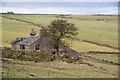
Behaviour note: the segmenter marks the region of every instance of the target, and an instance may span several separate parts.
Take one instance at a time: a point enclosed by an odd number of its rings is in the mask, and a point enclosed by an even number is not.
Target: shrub
[[[69,63],[73,63],[82,64],[83,62],[82,58],[80,56],[78,59],[72,58],[72,56],[70,54],[64,53],[61,55],[62,61]]]
[[[5,58],[15,59],[29,61],[53,61],[54,59],[54,57],[52,55],[48,54],[44,54],[43,52],[35,51],[18,51],[12,50],[9,48],[4,48],[2,51],[2,57]]]
[[[79,64],[82,64],[83,63],[83,59],[80,57],[79,56],[79,60],[75,61]]]
[[[71,55],[70,55],[66,53],[64,55],[63,53],[62,60],[65,62],[70,63],[74,62],[74,59],[72,59]]]
[[[70,55],[66,53],[62,54],[62,56],[56,56],[52,54],[46,54],[42,52],[38,51],[18,51],[12,50],[9,48],[5,48],[3,49],[2,50],[2,57],[4,58],[15,59],[19,60],[32,61],[38,62],[41,61],[48,61],[61,60],[65,62],[70,63],[76,62],[81,63],[83,62],[81,58],[79,59],[80,60],[72,59],[71,55]]]

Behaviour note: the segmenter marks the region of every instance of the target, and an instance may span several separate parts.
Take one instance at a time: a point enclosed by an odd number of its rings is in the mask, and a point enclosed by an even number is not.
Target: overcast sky
[[[119,2],[119,0],[1,0],[1,2]]]
[[[81,15],[85,15],[100,14],[118,14],[118,2],[2,2],[2,10],[0,12],[3,12],[12,11],[16,13],[32,14],[68,14]]]

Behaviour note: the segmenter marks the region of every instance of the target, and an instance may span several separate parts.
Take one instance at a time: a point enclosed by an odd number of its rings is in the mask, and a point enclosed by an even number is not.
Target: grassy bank
[[[61,61],[59,61],[45,62],[36,63],[31,61],[21,61],[9,59],[8,58],[6,62],[3,62],[3,68],[2,72],[3,74],[3,78],[117,78],[118,74],[118,68],[117,66],[105,64],[91,61],[92,60],[84,60],[84,61],[93,65],[94,66],[90,66],[86,64],[78,64],[68,63]]]

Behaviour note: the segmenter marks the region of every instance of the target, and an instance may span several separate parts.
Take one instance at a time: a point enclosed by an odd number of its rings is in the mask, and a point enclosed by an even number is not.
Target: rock
[[[34,74],[30,73],[30,76],[34,76]]]
[[[106,71],[106,69],[102,67],[101,67],[98,69]]]

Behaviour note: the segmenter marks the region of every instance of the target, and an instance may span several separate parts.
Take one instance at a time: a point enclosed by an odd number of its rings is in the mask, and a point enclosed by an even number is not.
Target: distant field
[[[37,31],[37,35],[39,35],[39,28],[32,25],[26,23],[13,20],[5,19],[3,17],[2,22],[2,46],[6,46],[10,47],[11,45],[11,41],[16,39],[18,37],[28,37],[29,35],[29,31],[33,28]]]
[[[114,15],[71,15],[69,16],[77,19],[84,19],[93,20],[98,19],[111,20],[117,20],[118,18],[118,16]]]
[[[71,48],[72,48],[78,51],[102,51],[105,52],[103,51],[114,52],[118,52],[118,50],[114,50],[110,48],[96,45],[94,44],[83,42],[75,41],[70,42],[73,44],[71,44]]]
[[[30,24],[18,21],[7,19],[3,18],[3,22],[1,23],[3,23],[2,27],[3,25],[2,30],[3,28],[2,34],[3,32],[2,36],[3,34],[3,38],[2,42],[3,46],[7,46],[10,47],[11,45],[11,41],[16,39],[16,37],[25,37],[29,36],[29,31],[33,28],[37,31],[37,35],[39,35],[39,29],[41,29],[37,27]],[[95,44],[92,44],[84,42],[72,41],[71,44],[72,42],[71,47],[75,49],[75,50],[82,51],[112,51],[113,52],[118,50],[114,50],[109,48],[93,45]]]
[[[68,16],[65,17],[72,17],[68,19],[65,19],[69,21],[68,22],[74,23],[79,29],[79,35],[77,37],[82,40],[88,40],[104,44],[106,44],[116,47],[118,47],[118,19],[117,21],[118,17],[119,16],[112,15],[114,16],[100,16],[84,15],[72,15]],[[58,19],[57,16],[58,15],[4,15],[2,16],[6,16],[10,17],[24,20],[34,22],[34,23],[46,26],[50,24],[50,22],[54,20],[54,19]],[[104,21],[97,21],[97,19],[104,19]],[[5,24],[3,20],[3,25],[4,23],[3,28]],[[60,20],[60,17],[59,18]]]
[[[79,29],[79,33],[78,38],[84,40],[89,40],[95,42],[101,43],[103,44],[107,44],[112,46],[116,46],[117,48],[118,44],[118,24],[117,20],[113,20],[116,18],[114,18],[115,16],[108,19],[112,19],[110,21],[107,19],[105,19],[109,17],[110,16],[106,17],[108,16],[103,16],[103,19],[107,20],[105,21],[96,21],[96,18],[99,19],[99,17],[93,16],[93,20],[88,20],[86,18],[86,20],[70,19],[69,20],[70,22],[76,24],[76,25]],[[91,15],[90,18],[91,19]],[[89,16],[88,17],[89,19]],[[101,20],[101,17],[100,18]]]
[[[34,23],[46,26],[50,24],[50,22],[54,20],[56,17],[55,15],[1,15],[3,16],[7,16],[8,17],[20,19],[33,22]]]

